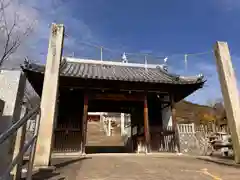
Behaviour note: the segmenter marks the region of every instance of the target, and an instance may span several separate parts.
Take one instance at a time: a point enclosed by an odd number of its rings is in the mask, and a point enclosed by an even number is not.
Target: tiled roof
[[[157,83],[180,84],[194,84],[203,82],[203,76],[185,77],[170,74],[160,65],[150,65],[127,63],[122,63],[106,62],[81,60],[77,61],[73,61],[63,60],[60,67],[60,76],[76,77],[81,78],[88,79],[111,80],[121,81],[140,82]],[[22,67],[24,71],[32,71],[37,72],[44,73],[45,67],[44,65],[41,65],[29,63],[25,63]]]

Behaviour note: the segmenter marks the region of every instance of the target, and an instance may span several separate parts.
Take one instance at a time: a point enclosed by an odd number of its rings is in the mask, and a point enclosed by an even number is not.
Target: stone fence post
[[[3,114],[3,111],[5,102],[1,99],[0,100],[0,121]]]

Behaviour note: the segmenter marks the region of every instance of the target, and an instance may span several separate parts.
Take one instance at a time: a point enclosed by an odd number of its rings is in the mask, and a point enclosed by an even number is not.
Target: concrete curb
[[[215,163],[220,165],[231,166],[231,167],[240,168],[240,164],[236,164],[234,160],[224,159],[212,157],[208,157],[198,156],[200,157],[196,157],[196,159],[203,160],[209,162]]]

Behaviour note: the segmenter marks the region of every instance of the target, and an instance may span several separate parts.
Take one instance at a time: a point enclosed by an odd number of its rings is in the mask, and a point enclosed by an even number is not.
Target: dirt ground
[[[55,159],[53,163],[55,163],[57,169],[53,172],[49,172],[44,174],[38,175],[39,177],[34,179],[65,180],[114,180],[158,180],[156,179],[163,180],[239,180],[240,176],[240,168],[236,167],[228,166],[193,158],[195,157],[160,155],[151,155],[117,154],[91,154],[84,158],[66,159]]]

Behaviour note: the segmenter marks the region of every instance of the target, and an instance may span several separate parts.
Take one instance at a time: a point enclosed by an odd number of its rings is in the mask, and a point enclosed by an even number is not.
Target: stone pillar
[[[4,132],[14,123],[19,120],[20,120],[21,112],[21,103],[23,99],[24,92],[26,80],[25,76],[19,71],[2,70],[1,72],[0,70],[0,99],[2,99],[5,103],[0,123],[0,134]],[[21,144],[22,128],[21,128],[17,131],[17,135],[13,135],[10,139],[6,140],[3,144],[0,144],[1,153],[0,154],[0,175],[4,171],[7,166],[18,153],[20,149]],[[14,171],[14,178],[16,178],[16,168]]]
[[[236,79],[231,60],[231,58],[228,46],[226,42],[217,42],[214,49],[216,58],[216,63],[222,92],[227,116],[228,124],[230,128],[235,156],[235,159],[236,163],[240,163],[240,103],[239,96]]]
[[[56,105],[58,94],[59,69],[62,56],[62,50],[64,35],[64,26],[62,25],[52,24],[48,50],[47,60],[45,70],[44,80],[42,93],[41,100],[41,114],[40,121],[39,134],[37,140],[37,150],[34,163],[34,166],[40,167],[44,168],[50,165],[51,151],[53,131],[54,122],[56,113]]]
[[[145,95],[144,102],[144,130],[145,140],[147,148],[147,149],[148,154],[151,150],[150,143],[150,139],[149,124],[149,119],[148,110],[148,106],[147,95]]]
[[[111,124],[112,117],[110,118],[109,116],[108,118],[108,123],[107,121],[108,125],[108,126],[107,130],[108,128],[107,135],[107,136],[111,136]]]
[[[126,117],[124,113],[121,113],[121,117],[120,121],[121,127],[121,136],[124,136],[125,134],[125,117]]]

